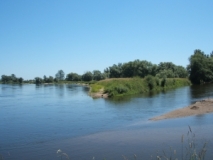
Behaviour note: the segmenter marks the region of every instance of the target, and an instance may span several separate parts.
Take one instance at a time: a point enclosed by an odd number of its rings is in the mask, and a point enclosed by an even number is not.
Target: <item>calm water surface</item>
[[[213,114],[202,115],[170,120],[166,120],[155,122],[149,121],[149,118],[165,113],[172,110],[186,106],[204,98],[213,97],[213,85],[205,85],[201,86],[185,87],[169,91],[146,95],[139,95],[131,97],[126,97],[118,99],[94,99],[88,96],[88,88],[76,85],[43,85],[39,86],[33,85],[6,85],[0,84],[0,154],[6,159],[58,159],[56,152],[59,148],[68,154],[71,159],[101,159],[105,158],[110,159],[123,159],[122,154],[130,159],[134,159],[133,155],[136,154],[138,158],[149,159],[151,155],[155,156],[158,150],[169,150],[172,145],[176,150],[180,149],[180,137],[188,132],[188,124],[196,135],[197,141],[202,143],[208,140],[208,149],[212,151]],[[207,159],[213,156],[212,152],[208,152]]]

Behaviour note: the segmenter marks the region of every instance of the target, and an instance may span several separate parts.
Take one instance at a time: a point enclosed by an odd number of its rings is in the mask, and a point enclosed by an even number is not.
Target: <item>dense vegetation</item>
[[[189,73],[189,79],[190,79],[192,83],[197,84],[205,83],[209,83],[213,81],[213,51],[210,55],[206,54],[200,50],[195,50],[193,55],[189,58],[190,63],[187,67],[187,69]]]
[[[186,78],[188,75],[187,71],[184,67],[180,66],[177,66],[171,62],[161,62],[161,63],[157,65],[147,61],[134,60],[136,61],[132,61],[125,63],[119,63],[118,65],[114,64],[114,65],[105,69],[104,71],[109,78],[120,78],[135,77],[137,76],[143,78],[148,75],[156,76],[159,78]]]
[[[190,85],[191,84],[189,80],[186,78],[165,78],[159,79],[158,77],[154,77],[154,76],[149,75],[144,78],[143,79],[139,77],[131,78],[117,78],[100,81],[94,84],[91,84],[92,90],[92,92],[96,92],[102,88],[104,88],[105,93],[107,93],[109,97],[118,96],[120,96],[134,94],[144,93],[152,91],[162,91],[162,90],[174,88],[182,86]]]
[[[23,78],[21,77],[16,77],[15,74],[11,74],[11,76],[3,75],[1,77],[1,83],[17,83],[22,84],[23,82]]]

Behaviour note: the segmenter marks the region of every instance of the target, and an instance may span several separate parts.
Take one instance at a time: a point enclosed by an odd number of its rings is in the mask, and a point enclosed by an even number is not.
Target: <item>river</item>
[[[88,95],[88,87],[68,84],[60,85],[43,85],[37,86],[32,84],[20,85],[10,85],[0,84],[0,155],[5,159],[13,160],[17,159],[44,160],[52,160],[62,158],[55,152],[59,149],[68,155],[70,159],[108,159],[134,159],[136,155],[138,159],[154,159],[158,155],[163,155],[163,151],[172,156],[174,149],[178,158],[181,154],[181,138],[183,134],[187,143],[187,133],[190,126],[195,136],[196,143],[198,148],[207,141],[207,148],[206,159],[213,157],[212,149],[213,114],[208,114],[154,122],[149,119],[175,109],[187,106],[201,99],[213,97],[213,85],[189,86],[163,92],[132,96],[113,99],[94,99]],[[63,159],[67,158],[63,155]]]

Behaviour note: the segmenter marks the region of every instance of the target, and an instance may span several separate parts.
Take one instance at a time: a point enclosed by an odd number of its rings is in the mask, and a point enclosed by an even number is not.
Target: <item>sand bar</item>
[[[204,99],[206,100],[202,100],[195,103],[189,106],[179,109],[172,111],[163,115],[152,118],[150,120],[156,121],[159,120],[175,118],[178,118],[183,117],[196,115],[209,113],[213,112],[213,99]]]

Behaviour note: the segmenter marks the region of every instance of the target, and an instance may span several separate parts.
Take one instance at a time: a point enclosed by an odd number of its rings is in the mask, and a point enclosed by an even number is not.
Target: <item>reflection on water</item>
[[[213,96],[213,85],[211,84],[207,84],[203,85],[195,85],[191,86],[190,90],[192,98],[192,99],[197,100],[205,98],[212,98]]]
[[[213,85],[209,85],[186,87],[162,92],[145,94],[107,99],[94,99],[88,96],[89,87],[83,86],[66,84],[47,84],[45,85],[0,85],[0,154],[3,154],[6,159],[57,159],[55,151],[60,148],[66,152],[74,159],[89,159],[93,156],[102,158],[115,159],[122,154],[126,154],[130,155],[136,152],[139,154],[139,148],[152,148],[144,150],[144,154],[153,152],[169,140],[175,145],[178,137],[187,132],[187,126],[190,125],[198,133],[211,140],[212,124],[212,114],[195,116],[191,117],[157,122],[151,122],[147,119],[175,109],[189,105],[195,101],[212,95]]]

